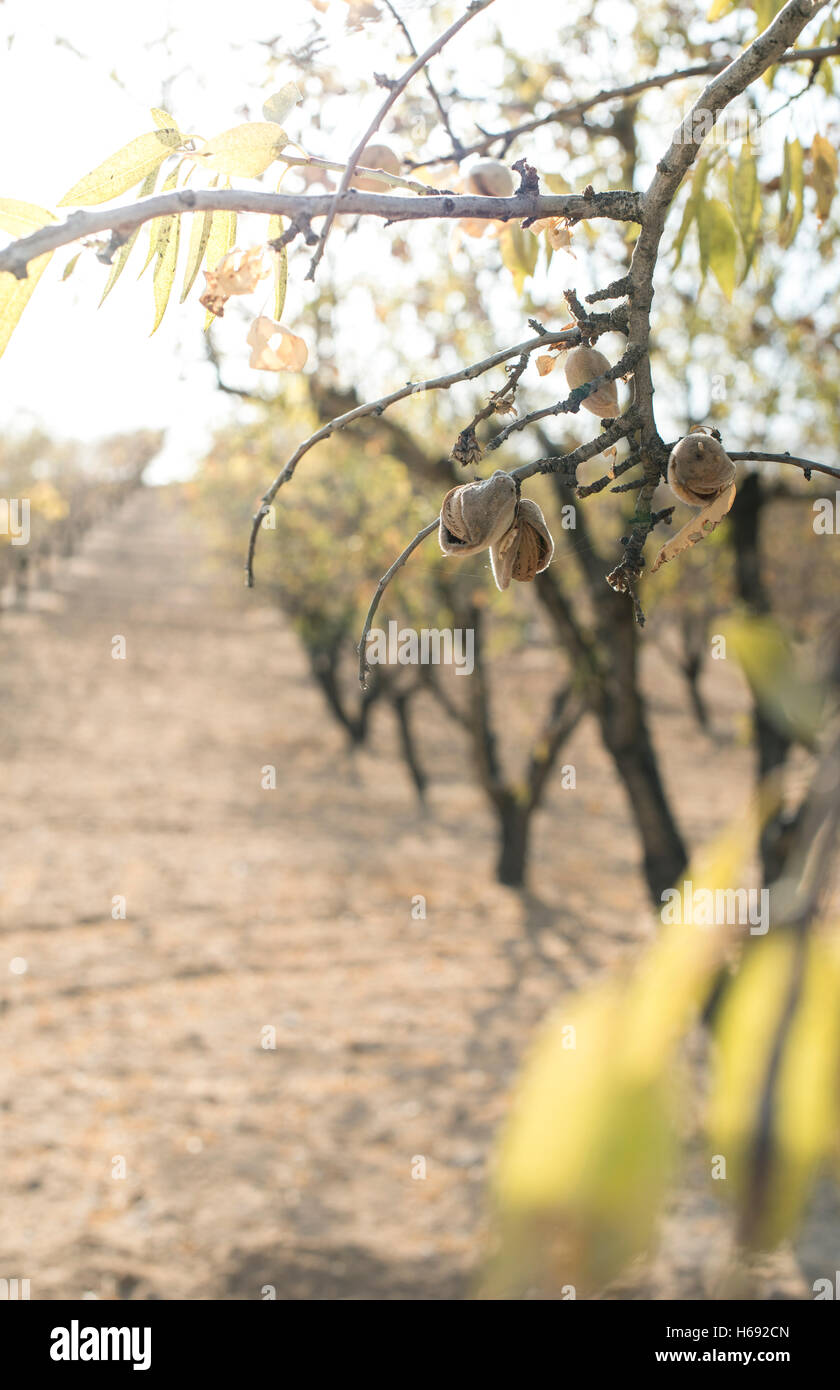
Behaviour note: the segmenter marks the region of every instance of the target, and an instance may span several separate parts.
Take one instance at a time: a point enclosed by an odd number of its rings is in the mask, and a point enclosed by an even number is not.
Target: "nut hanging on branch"
[[[609,371],[612,365],[604,354],[591,346],[581,345],[568,352],[563,366],[569,387],[573,390],[588,384]],[[580,402],[583,407],[600,418],[616,418],[620,413],[617,388],[614,379],[600,383],[596,390]]]
[[[497,470],[488,480],[455,486],[444,497],[440,513],[439,540],[442,551],[448,555],[472,555],[490,546],[511,528],[516,514],[517,493],[515,480],[506,472]]]
[[[466,180],[468,191],[476,195],[506,198],[514,195],[514,178],[510,169],[499,160],[487,158],[476,161],[468,170]]]
[[[690,505],[702,509],[660,551],[650,571],[655,573],[661,566],[693,546],[714,530],[731,508],[735,498],[735,466],[719,441],[702,429],[693,432],[679,441],[671,451],[668,466],[668,483],[675,496]]]
[[[554,554],[554,544],[540,507],[530,499],[521,499],[514,523],[504,535],[491,546],[491,563],[496,586],[503,591],[507,589],[512,579],[522,582],[530,582],[550,564]]]

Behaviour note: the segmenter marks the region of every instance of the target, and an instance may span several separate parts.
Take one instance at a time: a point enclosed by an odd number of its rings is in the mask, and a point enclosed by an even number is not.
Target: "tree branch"
[[[458,383],[476,378],[492,368],[516,356],[529,355],[540,347],[563,341],[571,346],[580,341],[580,332],[576,327],[552,334],[547,332],[495,354],[479,362],[450,374],[416,383],[408,382],[401,388],[380,399],[360,405],[331,420],[301,443],[262,497],[260,507],[253,519],[246,564],[246,585],[253,588],[253,563],[255,549],[261,523],[278,491],[293,475],[300,460],[310,449],[333,433],[366,416],[381,415],[388,407],[409,396],[432,390],[447,389]]]
[[[238,190],[200,190],[182,189],[113,208],[74,212],[62,223],[52,223],[10,243],[0,253],[0,272],[7,271],[22,279],[26,277],[28,263],[34,258],[84,238],[107,231],[115,233],[115,248],[136,228],[155,218],[198,211],[222,210],[288,217],[293,224],[307,224],[310,219],[328,215],[338,194],[310,195]],[[337,212],[380,217],[391,223],[410,220],[453,219],[509,220],[529,218],[566,217],[575,221],[604,218],[620,221],[640,221],[641,195],[626,191],[581,195],[550,195],[518,194],[511,198],[442,194],[419,197],[368,193],[352,190],[341,195]]]
[[[716,59],[664,74],[656,74],[632,83],[606,90],[572,104],[557,107],[543,116],[526,121],[505,131],[485,134],[482,139],[467,146],[453,140],[453,149],[445,154],[418,161],[408,161],[408,168],[415,169],[461,160],[473,154],[485,154],[497,143],[501,145],[500,154],[504,154],[519,137],[551,123],[578,125],[586,112],[599,105],[631,98],[651,89],[662,88],[672,83],[700,76],[711,76],[721,73],[734,61],[728,57]],[[822,59],[840,55],[840,42],[825,47],[800,50],[782,55],[776,62],[780,64],[791,64],[802,61],[820,62]]]

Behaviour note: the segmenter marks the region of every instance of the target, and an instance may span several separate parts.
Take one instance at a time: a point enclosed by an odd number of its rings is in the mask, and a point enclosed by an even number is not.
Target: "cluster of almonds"
[[[224,255],[215,268],[204,272],[207,285],[199,302],[217,317],[223,316],[226,303],[233,296],[250,294],[270,273],[270,267],[265,264],[265,248],[258,246],[245,251],[235,248]],[[251,325],[246,341],[252,350],[248,365],[259,370],[297,372],[302,370],[307,360],[308,350],[304,341],[283,325],[262,314]]]
[[[541,509],[532,500],[518,498],[516,484],[511,474],[497,470],[489,479],[453,487],[444,497],[440,513],[439,540],[443,554],[460,556],[471,555],[489,547],[494,578],[498,589],[506,591],[512,579],[522,582],[530,582],[551,563],[554,551],[554,544]]]

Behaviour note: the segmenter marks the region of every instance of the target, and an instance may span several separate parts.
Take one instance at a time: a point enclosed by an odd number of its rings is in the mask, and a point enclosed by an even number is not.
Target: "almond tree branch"
[[[262,521],[279,489],[292,477],[301,458],[314,446],[355,421],[370,415],[380,415],[390,406],[403,399],[427,391],[447,389],[460,382],[471,380],[513,357],[531,354],[540,347],[562,342],[572,346],[580,341],[580,330],[575,327],[551,334],[547,332],[496,353],[477,363],[449,374],[415,383],[409,382],[391,394],[374,401],[362,404],[332,419],[301,443],[262,497],[260,507],[253,519],[246,564],[246,585],[253,588],[254,579],[253,570],[254,553]]]
[[[282,214],[300,231],[313,218],[328,216],[337,194],[312,195],[240,190],[201,190],[181,189],[130,204],[73,213],[63,222],[52,223],[12,242],[0,251],[0,272],[7,271],[22,279],[27,276],[27,265],[32,259],[84,238],[111,230],[111,243],[101,258],[107,261],[135,228],[155,218],[198,211],[226,210],[241,213]],[[619,221],[639,221],[641,195],[625,191],[572,195],[519,194],[510,198],[464,195],[399,196],[350,190],[340,196],[338,212],[379,217],[390,223],[412,220],[453,219],[511,220],[528,218],[565,217],[576,221],[603,218]]]
[[[788,464],[800,468],[809,480],[812,471],[822,473],[840,480],[840,469],[814,461],[790,455],[789,453],[770,453],[759,451],[748,451],[734,452],[727,450],[733,462],[744,461],[768,461]]]
[[[517,419],[500,431],[485,447],[485,454],[494,451],[512,434],[528,427],[539,420],[565,413],[577,413],[585,400],[607,381],[612,381],[629,374],[641,356],[641,349],[637,346],[627,349],[618,362],[602,375],[583,385],[574,389],[568,397],[550,406],[539,409]]]
[[[546,125],[554,123],[578,125],[586,112],[595,107],[609,102],[629,99],[651,89],[660,89],[675,82],[701,76],[712,76],[721,72],[731,64],[732,58],[719,58],[663,74],[655,74],[635,82],[600,92],[593,96],[571,104],[557,107],[541,117],[531,119],[504,131],[484,134],[483,138],[467,146],[453,140],[453,148],[445,154],[418,161],[408,161],[408,167],[413,170],[463,159],[473,154],[486,154],[496,144],[500,144],[499,155],[504,155],[516,139]],[[775,61],[781,65],[807,61],[818,63],[827,58],[840,55],[840,42],[822,47],[798,50],[783,55]]]
[[[327,239],[338,211],[342,195],[348,190],[364,148],[378,130],[383,119],[416,74],[474,17],[489,7],[493,0],[472,0],[465,12],[417,58],[398,80],[388,84],[388,94],[348,159],[344,173],[335,194],[306,276],[307,280],[314,280],[316,269],[323,255]]]

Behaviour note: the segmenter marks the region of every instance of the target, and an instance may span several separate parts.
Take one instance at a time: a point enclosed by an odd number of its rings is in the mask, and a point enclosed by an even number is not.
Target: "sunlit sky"
[[[145,0],[135,7],[97,0],[0,0],[0,121],[4,136],[0,159],[0,194],[53,207],[71,183],[124,143],[151,127],[148,107],[160,104],[173,112],[182,127],[209,136],[260,113],[264,97],[297,74],[293,65],[281,63],[270,73],[266,41],[281,36],[280,51],[302,45],[318,24],[328,41],[323,60],[352,74],[352,87],[378,70],[391,71],[405,48],[389,20],[348,32],[346,4],[333,0],[321,14],[306,0],[237,0],[236,5],[212,6],[192,0]],[[75,248],[59,251],[26,312],[0,365],[0,428],[42,426],[58,436],[88,438],[143,426],[166,427],[168,443],[152,475],[155,480],[188,475],[206,446],[213,427],[227,419],[234,405],[216,389],[214,372],[205,360],[203,317],[196,294],[179,306],[180,275],[162,326],[152,338],[151,271],[137,284],[143,257],[137,251],[119,285],[100,310],[96,308],[107,272],[89,252],[63,284],[59,275]],[[476,44],[480,25],[488,36],[497,25],[518,47],[539,49],[549,7],[545,0],[499,0],[454,41],[452,54],[463,90],[485,92],[502,73]],[[305,104],[285,124],[313,153],[344,159],[383,97],[371,79],[363,101],[354,96],[317,132]],[[569,74],[569,91],[580,96],[597,89],[602,69],[614,83],[633,79],[632,47],[621,42],[633,21],[632,6],[601,0],[608,17],[589,70]],[[308,301],[302,279],[306,262],[299,261],[291,280],[284,320],[298,329]],[[434,35],[423,0],[402,0],[400,7],[420,48]],[[361,244],[369,265],[375,265],[386,233],[380,228]],[[247,382],[250,376],[243,344],[237,379]],[[488,352],[501,346],[488,329]],[[583,292],[590,287],[579,269],[576,277]],[[469,134],[469,118],[464,114],[461,129]],[[522,333],[512,322],[513,342]],[[326,253],[338,255],[338,241]]]

